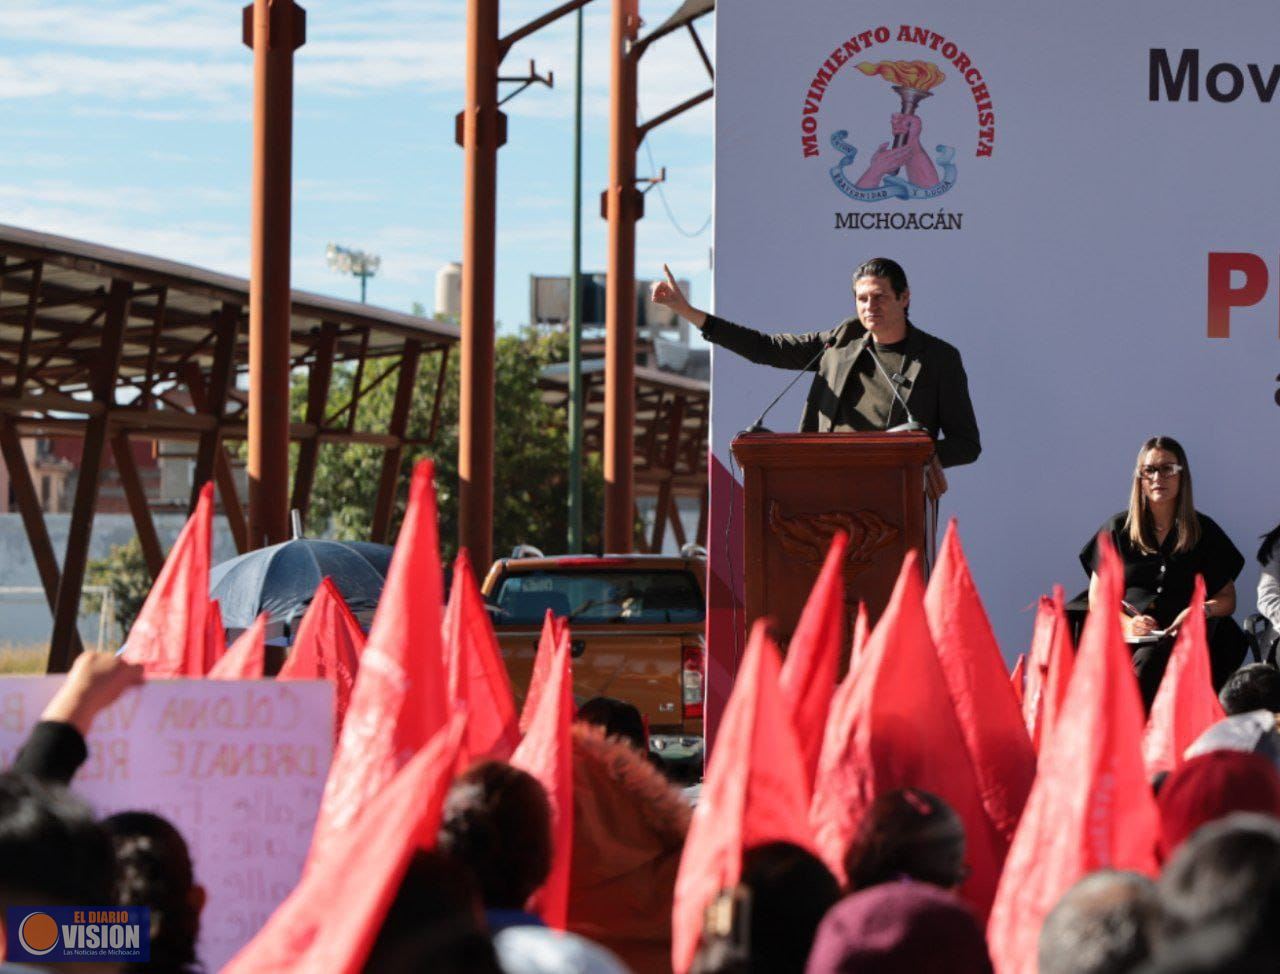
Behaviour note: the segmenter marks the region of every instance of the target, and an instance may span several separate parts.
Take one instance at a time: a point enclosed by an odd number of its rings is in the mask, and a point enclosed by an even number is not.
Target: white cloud
[[[238,6],[221,0],[176,0],[172,3],[67,3],[52,5],[37,0],[7,0],[5,12],[5,39],[21,41],[21,52],[0,56],[0,99],[66,96],[89,101],[79,110],[95,110],[103,102],[112,102],[118,111],[155,120],[184,120],[194,117],[191,105],[154,106],[155,101],[223,103],[221,119],[248,117],[247,94],[251,84],[251,53],[241,44]],[[462,4],[448,0],[365,0],[356,11],[338,0],[308,2],[308,41],[295,58],[297,94],[356,95],[379,90],[427,88],[433,93],[460,92],[464,87],[465,29]],[[641,108],[655,115],[707,86],[706,73],[689,39],[679,32],[651,46],[641,62]],[[537,59],[539,72],[556,69],[562,91],[572,83],[572,17],[565,17],[515,46],[502,71],[517,75],[530,58]],[[594,42],[595,35],[609,28],[604,5],[587,9],[590,32],[585,49],[586,110],[596,117],[608,117],[608,45]],[[516,0],[504,4],[502,30],[508,32],[546,11],[545,0]],[[535,117],[568,117],[572,110],[570,98],[522,99],[518,110]],[[688,131],[705,128],[705,121],[683,120],[673,123]],[[711,46],[713,34],[708,19],[698,23],[706,45]],[[668,10],[650,21],[651,26],[663,21]]]
[[[6,203],[1,210],[4,222],[19,226],[121,249],[134,251],[240,276],[246,275],[248,270],[248,219],[241,226],[214,220],[175,222],[161,221],[140,225],[129,222],[127,214],[77,205],[25,202],[12,207]],[[3,193],[10,187],[0,187],[0,198],[8,194]]]
[[[86,210],[109,210],[118,208],[131,211],[158,212],[162,209],[154,192],[145,187],[93,187],[67,182],[39,180],[19,185],[13,184],[0,184],[0,204],[7,213],[23,203],[30,206],[69,207]]]

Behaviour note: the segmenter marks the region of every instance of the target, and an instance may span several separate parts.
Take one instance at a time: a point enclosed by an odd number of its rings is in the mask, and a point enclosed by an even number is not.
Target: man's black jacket
[[[848,318],[830,330],[803,334],[766,334],[708,314],[701,332],[706,340],[730,350],[755,363],[790,369],[803,369],[827,343],[831,344],[813,367],[816,371],[800,425],[801,432],[830,432],[840,412],[841,395],[859,395],[859,386],[848,382],[855,361],[863,354],[870,336],[856,317]],[[981,451],[980,436],[968,389],[967,378],[958,349],[908,323],[901,391],[915,419],[927,427],[935,440],[938,459],[944,467],[972,463]]]

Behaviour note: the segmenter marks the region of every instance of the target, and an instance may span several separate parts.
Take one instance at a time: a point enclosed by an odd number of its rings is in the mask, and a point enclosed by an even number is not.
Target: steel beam
[[[194,478],[194,484],[201,486],[209,480],[208,463],[212,464],[212,473],[237,552],[243,555],[248,549],[248,529],[236,486],[232,467],[223,441],[225,431],[218,416],[202,416],[214,423],[211,431],[202,433],[198,441],[196,467],[199,478]],[[214,402],[197,366],[190,363],[187,368],[187,383],[193,406],[198,410],[209,410]],[[207,460],[204,452],[212,442],[211,454]],[[193,492],[193,498],[198,499],[198,486]],[[215,387],[211,377],[210,387]],[[194,511],[194,499],[190,509]]]
[[[434,442],[438,434],[443,397],[447,375],[449,351],[449,346],[440,346],[440,359],[431,418],[426,439],[430,442]]]
[[[154,583],[164,563],[164,553],[157,534],[140,476],[132,453],[127,431],[119,430],[111,435],[110,443],[121,482],[133,520],[148,572]]]
[[[121,339],[127,318],[132,285],[127,281],[113,280],[109,293],[98,359],[93,370],[93,399],[104,407],[102,412],[88,418],[71,517],[55,605],[48,666],[48,672],[65,672],[81,649],[76,627],[108,429],[108,407],[112,404],[122,344]]]
[[[24,323],[13,391],[15,395],[22,395],[24,391],[35,324],[36,320],[43,275],[43,262],[37,262],[33,268]]]
[[[400,440],[404,435],[409,415],[422,347],[416,343],[406,343],[403,357],[401,362],[392,414],[387,432],[398,439],[396,445],[388,447],[384,452],[372,524],[371,541],[386,543],[389,537],[391,516],[394,505],[398,475],[404,448]]]
[[[505,117],[498,107],[497,81],[500,58],[498,0],[468,0],[466,30],[467,61],[464,108],[459,120],[464,154],[463,220],[463,250],[461,292],[460,392],[458,465],[459,544],[469,550],[473,568],[482,576],[492,561],[494,419],[494,344],[495,340],[494,295],[497,176],[497,150],[505,140]]]
[[[161,288],[157,297],[155,318],[150,327],[150,331],[145,369],[145,380],[142,392],[142,402],[145,407],[150,407],[152,400],[153,388],[156,378],[156,369],[159,346],[167,309],[168,288]]]
[[[682,548],[686,543],[686,536],[683,525],[680,519],[679,508],[678,504],[670,504],[669,517],[677,545]]]
[[[305,11],[291,0],[257,0],[244,11],[244,40],[254,51],[254,128],[252,168],[249,377],[249,546],[254,548],[287,540],[289,533],[289,378],[291,318],[290,263],[293,78],[293,52],[305,42]]]
[[[611,62],[611,90],[609,176],[605,197],[605,211],[608,222],[608,252],[606,296],[605,417],[603,464],[605,499],[604,549],[607,553],[632,551],[634,528],[634,446],[636,325],[635,272],[635,224],[642,212],[642,198],[635,185],[637,63],[631,48],[639,29],[638,0],[613,0],[609,54]]]
[[[669,408],[667,418],[668,424],[662,468],[667,473],[672,476],[678,459],[685,409],[685,397],[677,395],[673,400]],[[655,553],[661,552],[665,536],[666,523],[673,507],[672,500],[672,481],[670,475],[659,486],[655,509],[653,532],[650,548]],[[658,427],[658,417],[655,415],[653,429]]]
[[[56,608],[60,574],[57,559],[47,528],[39,496],[32,479],[21,444],[15,421],[7,416],[0,416],[0,451],[9,474],[10,482],[50,611]],[[72,631],[73,652],[77,655],[82,649],[78,631]]]
[[[213,477],[216,458],[220,445],[220,427],[224,417],[228,391],[234,372],[234,356],[241,310],[236,305],[224,304],[213,327],[213,332],[216,336],[213,363],[206,384],[196,363],[187,363],[183,373],[196,411],[212,419],[214,423],[202,432],[196,456],[189,510],[194,511],[201,487]],[[287,468],[287,437],[288,405],[286,388],[286,398],[284,403],[286,444],[284,450]],[[249,432],[251,456],[254,439],[253,415],[251,410]],[[252,506],[252,483],[251,479],[250,496]]]
[[[308,378],[306,422],[319,429],[324,420],[333,370],[337,325],[326,321],[321,327],[315,348],[315,356]],[[301,443],[295,472],[291,508],[298,510],[304,519],[308,512],[320,445],[318,437],[313,435]]]

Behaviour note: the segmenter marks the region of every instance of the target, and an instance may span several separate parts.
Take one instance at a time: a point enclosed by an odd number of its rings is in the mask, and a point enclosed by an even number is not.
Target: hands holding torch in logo
[[[890,81],[901,102],[901,111],[890,116],[892,143],[882,143],[873,155],[867,170],[856,184],[859,188],[870,189],[879,186],[885,176],[895,174],[905,165],[910,183],[923,188],[932,187],[940,181],[932,160],[919,142],[923,123],[915,112],[921,101],[932,94],[931,90],[945,80],[945,74],[930,62],[861,62],[855,66],[869,76],[879,75]]]

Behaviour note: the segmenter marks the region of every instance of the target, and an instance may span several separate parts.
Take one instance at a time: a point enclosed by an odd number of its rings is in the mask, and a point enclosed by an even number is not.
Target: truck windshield
[[[646,624],[699,622],[704,619],[704,606],[699,585],[690,572],[681,570],[645,571],[544,571],[508,575],[501,581],[491,601],[496,610],[494,621],[501,624],[541,624],[547,608],[557,615],[588,623]]]

